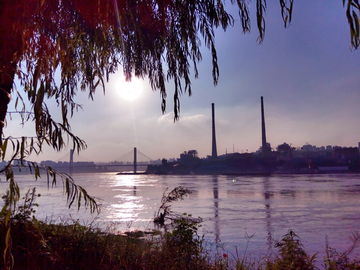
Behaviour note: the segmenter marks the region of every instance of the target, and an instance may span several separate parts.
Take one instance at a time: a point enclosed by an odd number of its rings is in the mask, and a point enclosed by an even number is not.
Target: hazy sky
[[[86,141],[88,148],[74,160],[99,161],[115,161],[136,147],[143,153],[153,159],[178,157],[184,151],[197,149],[201,158],[211,154],[211,103],[215,103],[217,146],[218,153],[256,151],[261,143],[260,96],[264,96],[267,140],[273,148],[285,142],[298,148],[307,143],[319,146],[325,145],[356,146],[360,139],[360,107],[360,76],[359,51],[350,51],[350,35],[344,9],[340,0],[301,0],[294,3],[293,22],[287,30],[283,28],[279,4],[269,0],[266,16],[266,32],[264,42],[260,45],[256,44],[257,35],[255,12],[252,7],[252,34],[242,34],[238,18],[235,11],[236,25],[225,32],[216,31],[216,42],[220,71],[219,84],[215,88],[212,82],[210,52],[203,48],[203,60],[199,65],[199,79],[193,79],[193,96],[183,94],[181,98],[181,113],[179,122],[173,123],[172,103],[173,83],[168,84],[167,112],[162,115],[160,105],[160,94],[151,90],[146,80],[131,83],[130,88],[141,90],[138,97],[130,101],[119,95],[121,72],[113,75],[106,87],[105,97],[100,88],[93,101],[88,99],[87,94],[79,92],[75,101],[83,105],[83,111],[79,111],[71,120],[73,132]],[[22,129],[14,116],[11,122],[8,116],[8,126],[5,130],[5,136],[32,135],[33,124],[29,123]],[[32,159],[38,161],[49,159],[57,161],[67,159],[68,149],[58,153],[45,149],[43,154]],[[9,110],[13,109],[12,102]]]

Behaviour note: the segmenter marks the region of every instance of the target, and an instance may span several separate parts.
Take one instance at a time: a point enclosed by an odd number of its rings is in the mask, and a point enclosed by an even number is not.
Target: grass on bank
[[[111,231],[106,231],[90,226],[84,226],[75,221],[68,224],[50,224],[37,220],[34,216],[34,205],[24,203],[13,213],[11,226],[12,244],[11,252],[14,258],[14,269],[62,269],[88,269],[112,269],[147,270],[170,269],[174,270],[199,269],[228,270],[226,269],[245,270],[249,269],[268,270],[315,269],[315,260],[323,259],[307,253],[304,249],[299,237],[291,230],[276,244],[278,254],[255,259],[248,257],[234,257],[227,253],[212,255],[204,249],[204,238],[198,235],[198,223],[187,216],[182,216],[175,220],[171,231],[165,232],[131,232],[124,234],[118,234]],[[326,258],[322,261],[323,269],[329,270],[346,269],[360,269],[360,260],[348,258],[359,240],[359,235],[354,235],[353,245],[348,251],[340,253],[326,245]],[[4,216],[0,216],[0,251],[5,250],[6,229],[4,225]],[[0,259],[0,269],[5,269],[4,262]]]

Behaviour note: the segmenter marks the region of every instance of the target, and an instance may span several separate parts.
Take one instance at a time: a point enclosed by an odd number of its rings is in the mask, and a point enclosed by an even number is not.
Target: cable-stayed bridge
[[[68,168],[71,174],[75,168],[84,170],[91,169],[97,171],[106,171],[110,170],[113,171],[117,169],[122,170],[126,169],[132,171],[132,173],[137,173],[138,166],[145,170],[145,166],[152,165],[157,165],[160,163],[155,161],[135,148],[128,152],[117,158],[113,161],[108,163],[95,163],[84,157],[74,152],[74,150],[70,150],[70,153],[65,155],[56,162],[63,164],[56,167]],[[114,167],[110,169],[109,167]]]
[[[131,163],[135,162],[135,159],[137,163],[154,163],[154,160],[146,155],[140,151],[135,147],[134,150],[130,150],[130,151],[115,159],[116,162]]]

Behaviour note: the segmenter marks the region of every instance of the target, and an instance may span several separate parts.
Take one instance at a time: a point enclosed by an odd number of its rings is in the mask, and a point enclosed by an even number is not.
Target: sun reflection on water
[[[114,178],[112,191],[119,194],[114,195],[111,203],[108,208],[111,209],[106,217],[108,219],[113,221],[122,222],[126,222],[135,220],[139,220],[139,216],[140,210],[146,209],[146,205],[142,203],[144,201],[144,197],[138,194],[138,187],[144,186],[144,178],[137,175],[119,175]]]
[[[107,218],[112,220],[115,221],[122,221],[126,222],[127,221],[131,221],[137,219],[139,215],[139,210],[141,210],[145,208],[145,204],[139,204],[139,200],[135,200],[123,201],[116,204],[111,204],[110,207],[112,210],[110,214],[111,215],[107,215]]]

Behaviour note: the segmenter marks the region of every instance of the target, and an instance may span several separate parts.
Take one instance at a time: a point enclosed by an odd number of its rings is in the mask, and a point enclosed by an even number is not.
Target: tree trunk
[[[0,148],[2,144],[3,131],[5,124],[5,119],[7,112],[9,101],[10,103],[11,92],[13,85],[16,67],[22,51],[22,41],[23,25],[19,19],[22,14],[20,14],[16,11],[20,1],[1,1],[0,4]]]
[[[2,144],[3,129],[5,125],[5,119],[8,107],[8,103],[10,102],[10,97],[11,97],[10,93],[12,88],[14,77],[14,69],[11,65],[5,66],[0,62],[1,67],[0,84],[0,140],[0,148]]]

